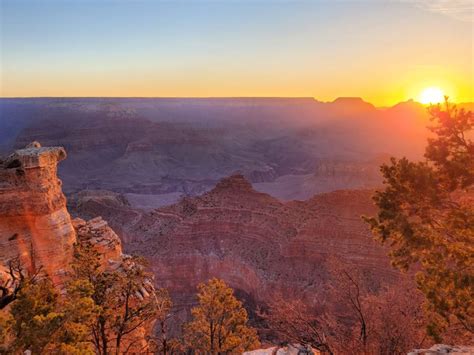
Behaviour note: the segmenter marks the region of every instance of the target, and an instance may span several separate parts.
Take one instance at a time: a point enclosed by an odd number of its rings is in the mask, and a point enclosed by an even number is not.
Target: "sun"
[[[420,95],[419,100],[422,104],[436,104],[444,101],[444,97],[445,95],[443,91],[440,88],[436,87],[430,87],[423,90]]]

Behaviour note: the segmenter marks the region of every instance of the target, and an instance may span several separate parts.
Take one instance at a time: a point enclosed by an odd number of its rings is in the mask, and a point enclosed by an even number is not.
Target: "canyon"
[[[37,139],[45,146],[59,146],[43,171],[56,197],[33,206],[14,222],[3,223],[2,242],[8,250],[17,251],[15,233],[30,247],[33,232],[19,233],[14,226],[31,226],[31,214],[44,213],[65,236],[61,237],[41,227],[37,235],[38,258],[50,258],[56,273],[61,274],[68,257],[75,232],[68,213],[84,220],[94,220],[100,215],[120,237],[124,252],[146,257],[156,277],[156,285],[168,288],[177,304],[184,308],[192,304],[196,285],[212,276],[221,277],[251,304],[262,304],[274,293],[296,293],[312,302],[314,293],[325,288],[327,280],[325,261],[333,255],[365,269],[377,280],[392,280],[395,276],[384,249],[374,241],[360,216],[374,213],[371,195],[381,183],[379,166],[392,155],[420,156],[427,136],[427,116],[425,108],[414,102],[401,103],[389,108],[378,108],[357,98],[341,98],[327,104],[310,98],[148,99],[57,98],[53,99],[0,99],[2,151],[20,148]],[[11,190],[4,208],[18,200],[10,196],[29,194],[30,184],[23,183]],[[63,250],[55,256],[48,248],[58,240],[65,242]],[[56,177],[56,161],[64,158],[66,150],[69,158],[62,161],[57,171],[62,183]],[[67,196],[67,209],[61,188]],[[17,177],[16,169],[7,173]],[[31,170],[25,169],[28,181]],[[49,148],[37,148],[50,152]]]
[[[342,98],[326,103],[309,98],[240,98],[204,99],[48,98],[42,99],[0,99],[0,151],[6,152],[23,147],[34,139],[46,146],[64,146],[70,157],[58,168],[66,196],[84,190],[105,190],[126,194],[134,207],[151,209],[176,202],[183,196],[196,196],[212,189],[219,180],[237,172],[242,174],[260,191],[286,201],[297,199],[305,200],[317,193],[330,192],[338,189],[371,188],[381,185],[378,168],[390,155],[416,157],[421,156],[428,132],[426,127],[429,123],[426,108],[415,102],[404,102],[389,108],[378,108],[358,98]]]
[[[69,203],[74,214],[89,217],[95,215],[102,215],[120,236],[126,252],[145,256],[154,273],[157,285],[167,288],[180,308],[187,309],[195,302],[194,295],[197,285],[213,277],[221,278],[232,287],[252,307],[264,304],[277,294],[304,299],[310,304],[325,302],[315,296],[326,289],[330,280],[326,265],[327,260],[334,257],[367,273],[375,284],[387,284],[397,279],[398,273],[390,266],[386,250],[374,239],[360,216],[374,214],[374,207],[371,200],[372,190],[343,190],[317,195],[306,201],[282,202],[267,194],[256,191],[243,175],[234,175],[223,179],[210,191],[199,196],[183,198],[176,204],[149,211],[134,209],[120,194],[81,194]]]
[[[129,254],[145,257],[154,276],[154,288],[167,288],[173,300],[178,324],[189,318],[189,310],[195,304],[196,285],[213,277],[223,279],[244,303],[254,324],[258,323],[257,308],[267,306],[276,295],[300,299],[310,306],[323,309],[329,301],[323,297],[331,284],[328,262],[334,259],[362,271],[375,289],[397,282],[399,274],[390,264],[386,248],[374,239],[362,217],[376,213],[371,197],[382,182],[378,168],[393,155],[420,157],[428,135],[426,109],[414,102],[402,103],[390,108],[377,108],[357,98],[342,98],[326,104],[309,99],[0,99],[1,152],[7,153],[0,160],[0,278],[8,277],[5,265],[17,256],[29,270],[43,269],[60,288],[66,279],[75,241],[88,240],[101,255],[103,268],[116,268]]]
[[[315,295],[327,286],[328,278],[325,262],[329,257],[336,257],[368,272],[375,282],[396,280],[396,273],[389,264],[386,251],[374,240],[360,216],[375,212],[371,200],[372,190],[343,190],[317,195],[306,201],[283,202],[267,194],[256,191],[244,175],[236,174],[220,180],[213,189],[199,196],[182,198],[178,203],[149,211],[133,207],[122,194],[106,191],[85,191],[71,196],[67,208],[60,181],[56,175],[56,164],[67,156],[62,147],[42,147],[36,141],[26,148],[18,150],[2,161],[2,177],[0,226],[2,251],[0,258],[3,264],[18,254],[30,269],[42,267],[59,283],[66,273],[71,260],[72,246],[77,238],[88,238],[102,255],[104,265],[110,267],[123,257],[122,253],[141,255],[147,259],[155,277],[155,286],[168,288],[179,309],[188,309],[194,302],[196,285],[214,276],[225,280],[252,308],[263,304],[275,294],[296,295],[310,302],[316,302]]]

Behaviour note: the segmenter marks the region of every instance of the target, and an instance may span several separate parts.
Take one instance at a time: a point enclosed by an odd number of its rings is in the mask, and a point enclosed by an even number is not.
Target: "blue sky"
[[[405,99],[414,95],[419,86],[438,85],[464,99],[472,97],[472,86],[467,79],[473,79],[472,24],[466,2],[453,0],[449,3],[441,1],[252,1],[197,1],[27,0],[1,0],[1,96],[314,96],[327,100],[339,96],[360,96],[382,103]]]

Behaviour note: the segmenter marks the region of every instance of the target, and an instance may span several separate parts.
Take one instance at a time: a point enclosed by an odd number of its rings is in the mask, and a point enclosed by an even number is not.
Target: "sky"
[[[440,88],[456,102],[474,101],[473,0],[367,0],[363,1],[313,0],[168,0],[0,0],[0,97],[70,96],[149,97],[247,97],[251,96],[312,97],[326,102],[342,96],[358,96],[379,106],[389,105],[412,98],[417,99],[424,88],[435,86]]]

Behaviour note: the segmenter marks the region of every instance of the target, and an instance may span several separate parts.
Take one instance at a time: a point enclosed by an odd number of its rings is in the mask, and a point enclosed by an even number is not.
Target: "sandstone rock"
[[[120,239],[113,230],[109,227],[107,222],[100,217],[97,217],[86,222],[84,220],[77,218],[72,221],[74,227],[77,233],[77,238],[80,240],[86,240],[93,244],[95,248],[99,253],[103,261],[102,263],[104,268],[111,267],[122,260],[122,251]]]
[[[264,349],[260,349],[246,352],[243,353],[243,355],[319,355],[320,353],[318,350],[308,347],[296,344],[290,344],[283,347],[277,347],[277,346]]]
[[[19,256],[23,264],[30,270],[36,270],[41,267],[55,282],[60,280],[68,266],[72,256],[72,246],[76,238],[69,214],[66,208],[66,200],[61,189],[61,183],[57,176],[57,163],[66,157],[65,150],[61,147],[41,147],[37,142],[33,142],[27,148],[18,150],[8,157],[0,166],[0,263],[5,263],[9,260]]]
[[[428,355],[429,354],[435,355],[448,354],[458,355],[474,354],[474,346],[456,346],[441,344],[434,344],[431,348],[427,349],[418,349],[411,351],[408,355],[424,354]]]
[[[61,184],[57,176],[57,163],[66,157],[66,151],[61,147],[43,147],[37,142],[33,142],[24,149],[17,150],[6,159],[0,163],[0,284],[9,289],[14,288],[14,280],[10,277],[6,266],[10,260],[19,257],[21,264],[31,271],[37,271],[40,267],[60,288],[67,279],[69,267],[73,257],[73,246],[76,241],[88,241],[98,251],[101,257],[103,269],[119,271],[135,266],[132,257],[122,254],[121,240],[102,217],[96,217],[87,221],[80,219],[71,219],[66,207],[66,200],[61,189]],[[133,339],[133,343],[126,344],[131,352],[146,351],[147,347],[145,337],[152,330],[141,326],[128,335]],[[147,280],[135,295],[138,302],[152,295],[154,291],[153,280]]]
[[[24,169],[43,168],[52,165],[57,165],[58,162],[66,158],[66,153],[63,147],[41,147],[38,142],[33,142],[23,149],[16,150],[6,161],[6,167],[16,164],[19,160],[20,167]]]
[[[242,297],[252,303],[263,304],[277,292],[287,295],[296,295],[315,303],[314,295],[324,287],[327,280],[325,262],[329,255],[334,255],[370,272],[375,280],[394,281],[397,273],[390,265],[385,249],[375,242],[365,223],[359,217],[364,214],[369,215],[375,212],[371,199],[372,190],[340,191],[316,196],[308,201],[295,201],[284,203],[266,194],[255,191],[252,186],[242,175],[237,174],[220,181],[213,190],[200,196],[183,198],[179,203],[149,212],[137,210],[125,205],[119,206],[88,197],[82,204],[78,200],[79,214],[89,216],[93,213],[103,215],[120,235],[125,252],[141,255],[147,258],[154,272],[157,284],[169,289],[177,304],[188,305],[193,303],[196,285],[213,277],[223,278]]]

